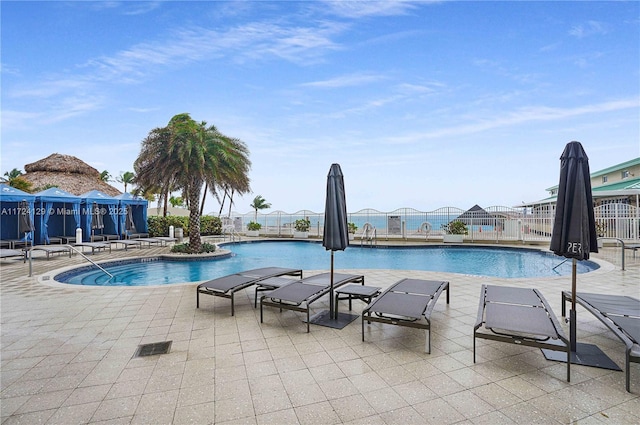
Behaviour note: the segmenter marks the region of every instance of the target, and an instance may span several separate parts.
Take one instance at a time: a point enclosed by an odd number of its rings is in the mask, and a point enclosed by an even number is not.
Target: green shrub
[[[171,253],[182,253],[189,254],[193,253],[190,247],[189,243],[184,243],[182,244],[175,244],[171,249]],[[213,244],[208,243],[204,242],[206,243],[202,243],[200,253],[206,253],[215,252],[216,248],[217,247]]]
[[[449,222],[448,224],[444,225],[442,225],[443,230],[448,234],[457,235],[464,235],[468,234],[468,230],[466,225],[461,221],[456,220],[456,221]]]
[[[148,232],[150,237],[163,236],[168,236],[169,226],[173,225],[176,228],[183,228],[183,235],[188,238],[189,230],[189,218],[182,216],[169,216],[165,217],[159,216],[148,216]],[[200,219],[200,232],[202,236],[213,235],[221,235],[222,225],[220,218],[211,216],[202,216]]]
[[[253,221],[250,221],[247,226],[247,229],[250,231],[257,231],[261,229],[261,224]]]
[[[309,230],[310,224],[310,220],[306,219],[299,219],[295,221],[294,226],[296,231],[301,232],[306,232]]]

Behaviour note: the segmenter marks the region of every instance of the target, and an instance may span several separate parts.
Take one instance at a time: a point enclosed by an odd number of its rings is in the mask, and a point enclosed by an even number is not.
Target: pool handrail
[[[85,255],[79,250],[72,246],[67,244],[68,245],[63,245],[69,248],[71,250],[77,253],[92,264],[98,268],[110,277],[110,279],[114,277],[114,276],[92,260]],[[32,254],[31,256],[32,249],[28,249],[29,269],[29,277],[33,276],[32,275]]]

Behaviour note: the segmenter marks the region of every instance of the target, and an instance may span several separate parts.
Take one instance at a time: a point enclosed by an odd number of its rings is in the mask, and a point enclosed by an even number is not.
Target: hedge
[[[189,231],[189,218],[182,216],[148,216],[148,232],[150,237],[163,236],[168,236],[169,230],[169,226],[173,225],[176,228],[184,228],[183,233],[185,237],[188,237]],[[200,232],[202,236],[211,235],[220,235],[222,230],[222,226],[220,218],[211,216],[200,216]]]

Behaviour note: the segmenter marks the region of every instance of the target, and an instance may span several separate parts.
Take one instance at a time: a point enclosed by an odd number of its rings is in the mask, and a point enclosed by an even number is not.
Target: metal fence
[[[465,210],[454,207],[445,207],[426,212],[410,208],[402,208],[389,212],[383,212],[373,209],[364,209],[356,212],[348,213],[348,220],[357,226],[355,240],[369,240],[373,237],[378,240],[387,240],[392,239],[437,241],[443,239],[448,223],[458,220],[464,222],[468,232],[463,239],[467,241],[501,241],[544,242],[550,240],[555,213],[555,205],[549,204],[534,208],[516,208],[497,206],[475,210]],[[264,214],[252,212],[242,214],[233,212],[230,217],[223,218],[223,229],[237,233],[246,233],[249,221],[255,221],[261,225],[259,235],[270,237],[294,237],[296,219],[306,219],[310,221],[309,237],[322,237],[324,222],[324,214],[306,210],[302,210],[295,213],[276,211]],[[599,236],[629,240],[638,240],[640,233],[640,209],[634,206],[625,204],[607,204],[594,209]]]

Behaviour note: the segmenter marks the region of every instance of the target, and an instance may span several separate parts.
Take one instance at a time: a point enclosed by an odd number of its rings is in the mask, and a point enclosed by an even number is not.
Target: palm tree
[[[184,205],[184,201],[182,197],[178,197],[172,196],[169,199],[170,204],[171,202],[172,207],[183,207]]]
[[[10,171],[4,173],[5,179],[6,177],[6,181],[11,187],[11,182],[22,175],[22,171],[16,168],[15,168]]]
[[[190,211],[189,226],[189,243],[191,252],[199,252],[201,248],[200,225],[200,197],[202,186],[206,183],[212,192],[217,193],[217,188],[227,184],[231,185],[241,192],[249,191],[249,180],[247,176],[250,165],[247,147],[243,142],[223,135],[213,125],[209,126],[206,122],[197,123],[186,113],[175,115],[166,127],[152,130],[142,144],[142,150],[134,165],[137,174],[136,181],[142,187],[158,187],[162,197],[166,198],[171,190],[183,190]]]
[[[116,178],[116,181],[120,183],[124,184],[124,192],[127,192],[127,188],[128,184],[132,184],[133,183],[135,179],[135,174],[132,172],[129,171],[125,172],[121,172],[120,176]]]
[[[254,199],[250,206],[252,208],[255,210],[255,220],[257,223],[257,216],[258,210],[267,209],[271,208],[271,204],[266,202],[266,201],[261,195],[257,195]]]
[[[107,170],[105,170],[100,173],[100,180],[104,182],[108,182],[110,181],[112,176],[110,174]]]
[[[25,192],[30,193],[33,191],[33,184],[22,177],[20,176],[14,178],[10,181],[9,185],[17,189],[21,190]]]

